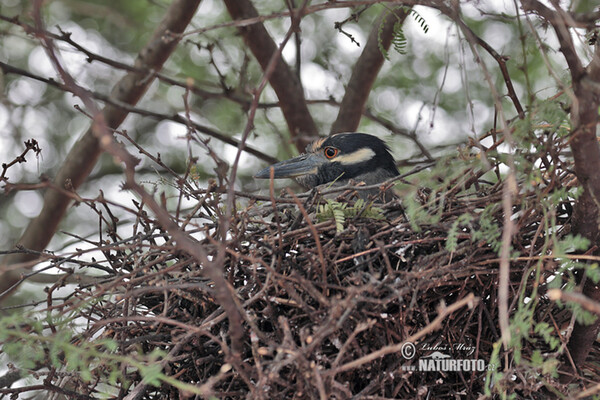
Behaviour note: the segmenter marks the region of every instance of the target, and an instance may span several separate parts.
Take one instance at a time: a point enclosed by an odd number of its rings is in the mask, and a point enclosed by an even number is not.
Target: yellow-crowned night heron
[[[355,182],[363,182],[368,186],[376,184],[399,175],[394,159],[385,143],[376,136],[362,133],[342,133],[320,139],[307,146],[305,153],[291,159],[277,163],[258,172],[255,178],[270,179],[270,168],[274,168],[274,178],[294,178],[303,186],[310,189],[322,185],[342,186],[348,184],[351,180]],[[380,201],[389,201],[394,197],[391,189],[382,194],[378,188],[368,190],[358,190],[359,197],[366,199],[370,196],[374,196]]]

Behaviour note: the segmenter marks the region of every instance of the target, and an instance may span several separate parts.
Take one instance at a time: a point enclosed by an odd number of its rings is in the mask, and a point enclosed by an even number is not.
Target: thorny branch
[[[2,172],[0,175],[0,182],[8,182],[8,178],[6,174],[9,168],[17,164],[27,162],[25,155],[31,151],[33,151],[38,157],[42,150],[38,144],[38,143],[35,139],[31,139],[24,142],[25,150],[13,160],[7,163],[2,163],[1,168],[2,166]]]

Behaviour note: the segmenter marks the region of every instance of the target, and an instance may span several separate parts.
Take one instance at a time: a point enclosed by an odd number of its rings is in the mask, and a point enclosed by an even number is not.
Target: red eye
[[[333,147],[326,147],[324,150],[324,152],[325,156],[329,159],[331,159],[337,156],[338,152],[338,149]]]

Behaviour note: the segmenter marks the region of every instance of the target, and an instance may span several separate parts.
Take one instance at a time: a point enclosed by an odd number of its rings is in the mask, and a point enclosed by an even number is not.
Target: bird
[[[363,182],[367,186],[377,184],[399,175],[397,167],[389,148],[384,141],[374,135],[363,133],[352,132],[341,133],[318,139],[306,147],[305,153],[293,158],[272,165],[257,172],[254,177],[260,179],[269,179],[272,167],[274,179],[289,178],[295,178],[300,185],[307,189],[311,189],[323,186],[327,187],[344,186],[354,182]],[[358,190],[358,197],[364,199],[375,199],[382,202],[390,202],[395,196],[391,188],[382,193],[379,188],[364,190]]]

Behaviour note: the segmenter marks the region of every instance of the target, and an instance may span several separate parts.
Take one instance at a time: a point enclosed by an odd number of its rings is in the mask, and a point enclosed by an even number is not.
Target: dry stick
[[[598,315],[600,315],[600,302],[595,301],[591,299],[583,294],[579,293],[573,293],[565,292],[559,289],[550,289],[547,293],[549,299],[555,301],[560,300],[568,302],[574,302],[581,305],[585,309]]]
[[[600,393],[600,384],[597,384],[579,393],[574,397],[577,399],[587,399],[592,398],[592,396],[598,393]]]
[[[357,336],[362,332],[373,327],[377,323],[377,319],[369,319],[365,322],[362,322],[357,325],[353,331],[349,336],[342,346],[337,355],[331,366],[335,368],[341,361],[346,352],[347,348],[352,344]]]
[[[430,323],[414,335],[412,335],[402,342],[397,344],[386,346],[374,352],[342,365],[343,366],[322,372],[326,376],[334,376],[339,373],[356,368],[362,365],[389,354],[400,352],[405,344],[409,343],[413,344],[426,335],[440,328],[443,320],[449,315],[461,308],[465,306],[472,308],[477,305],[479,299],[471,293],[464,298],[456,302],[449,306],[441,306],[437,317]]]
[[[2,166],[2,172],[0,175],[0,182],[7,181],[6,174],[7,170],[14,165],[18,163],[22,163],[27,162],[25,157],[30,150],[33,150],[38,157],[41,152],[41,150],[36,140],[35,139],[31,139],[24,142],[25,146],[25,150],[19,155],[14,158],[14,160],[8,163],[2,163],[1,168]]]
[[[503,196],[502,200],[504,216],[504,224],[502,236],[501,259],[499,273],[498,298],[499,322],[502,340],[505,349],[508,349],[511,335],[510,330],[508,306],[509,290],[510,264],[510,251],[512,238],[515,232],[515,226],[512,217],[512,210],[513,198],[518,192],[518,188],[515,173],[514,159],[510,151],[507,156],[507,162],[509,169],[506,179],[503,186]],[[492,94],[497,112],[500,117],[501,124],[507,143],[511,148],[515,148],[515,144],[513,139],[505,117],[501,100],[499,94],[496,89],[490,74],[476,47],[480,43],[476,36],[464,23],[458,24],[469,43],[471,50],[475,56],[483,72]],[[458,12],[450,10],[447,14],[456,21],[461,21]]]
[[[323,290],[326,291],[327,289],[327,265],[326,265],[318,232],[311,220],[307,212],[299,200],[295,195],[291,189],[287,188],[288,193],[294,200],[299,209],[308,225],[315,240],[315,245],[316,243],[319,259],[321,266],[322,278]]]
[[[517,185],[512,168],[503,187],[502,204],[504,216],[504,223],[501,240],[500,264],[499,271],[498,300],[499,322],[504,348],[508,349],[511,336],[509,321],[509,312],[508,308],[509,298],[510,262],[510,254],[512,237],[515,233],[515,225],[512,216],[512,211],[513,199],[517,192]]]
[[[154,213],[159,223],[172,237],[178,248],[189,254],[202,266],[205,273],[215,284],[215,295],[220,305],[226,312],[229,322],[229,335],[231,342],[233,356],[232,361],[239,365],[241,352],[243,347],[241,342],[244,332],[242,325],[244,319],[242,315],[244,311],[236,296],[236,292],[228,281],[224,277],[220,266],[223,260],[218,254],[214,260],[210,261],[204,247],[180,228],[171,218],[171,217],[142,186],[135,181],[135,167],[139,161],[133,156],[121,145],[117,143],[107,126],[104,117],[87,94],[64,69],[55,52],[53,44],[50,38],[41,36],[46,50],[55,68],[72,91],[78,95],[94,116],[94,122],[92,126],[93,135],[98,139],[102,148],[122,162],[125,166],[126,188],[133,190]],[[37,0],[35,9],[36,25],[42,27],[42,21],[40,12],[41,0]],[[138,386],[136,390],[147,385],[143,380]],[[143,394],[145,390],[141,390],[137,393]]]

